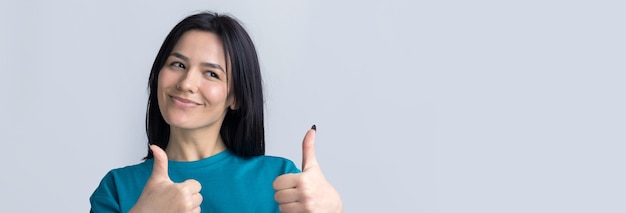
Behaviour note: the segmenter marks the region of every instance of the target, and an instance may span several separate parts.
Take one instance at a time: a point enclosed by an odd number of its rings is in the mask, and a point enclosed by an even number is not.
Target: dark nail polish
[[[316,125],[314,125],[316,124],[312,125],[311,129],[315,130],[316,132]]]

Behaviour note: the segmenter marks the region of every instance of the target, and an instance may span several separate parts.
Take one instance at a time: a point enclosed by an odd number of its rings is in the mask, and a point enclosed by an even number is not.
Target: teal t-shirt
[[[213,156],[196,161],[188,162],[168,161],[168,172],[171,179],[177,183],[189,179],[194,179],[200,182],[202,188],[200,192],[203,197],[201,208],[202,212],[279,212],[278,205],[274,199],[274,191],[272,184],[275,178],[283,174],[300,172],[292,161],[280,157],[260,156],[249,158],[242,158],[227,150]],[[90,198],[91,208],[93,213],[127,212],[134,206],[141,194],[146,183],[152,172],[153,159],[149,159],[141,163],[112,170],[108,172]]]

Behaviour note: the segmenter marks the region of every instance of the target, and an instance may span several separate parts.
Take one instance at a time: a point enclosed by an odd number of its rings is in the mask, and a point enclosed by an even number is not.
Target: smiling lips
[[[188,108],[195,107],[201,105],[200,103],[195,102],[188,99],[183,98],[175,96],[171,96],[170,94],[170,97],[174,103],[176,105],[182,108]]]

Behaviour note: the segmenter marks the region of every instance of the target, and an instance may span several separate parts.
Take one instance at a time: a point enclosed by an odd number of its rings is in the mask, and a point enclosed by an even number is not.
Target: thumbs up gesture
[[[133,213],[146,212],[154,213],[158,212],[167,213],[181,212],[190,213],[200,213],[200,205],[202,201],[202,197],[200,193],[201,187],[200,183],[196,180],[190,179],[180,183],[175,183],[169,178],[168,171],[168,161],[166,153],[159,147],[151,144],[150,148],[153,152],[154,160],[153,171],[145,186],[139,199],[133,208],[129,212]]]
[[[302,173],[298,174],[285,174],[276,178],[272,186],[276,190],[275,197],[276,202],[279,203],[279,208],[281,212],[343,212],[343,206],[340,196],[334,188],[325,178],[316,159],[314,146],[316,129],[314,125],[306,134],[303,141],[302,154],[303,158],[302,163]]]

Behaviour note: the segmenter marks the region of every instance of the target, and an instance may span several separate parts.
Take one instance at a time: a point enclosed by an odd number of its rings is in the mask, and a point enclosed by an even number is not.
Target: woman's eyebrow
[[[224,72],[225,73],[226,73],[224,69],[218,64],[206,62],[201,63],[202,66],[218,69]]]
[[[174,52],[170,55],[176,57],[186,62],[189,62],[189,58],[177,52]]]
[[[226,71],[219,65],[220,64],[206,62],[202,62],[201,65],[207,67],[218,69],[224,72]],[[176,57],[188,63],[189,62],[189,58],[177,52],[174,52],[170,55]]]

